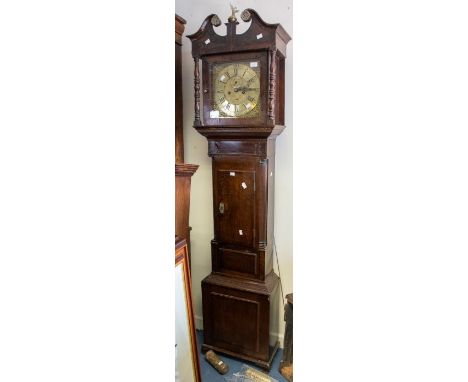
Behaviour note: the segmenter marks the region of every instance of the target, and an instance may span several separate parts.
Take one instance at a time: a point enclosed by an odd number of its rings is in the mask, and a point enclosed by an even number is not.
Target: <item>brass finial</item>
[[[231,15],[228,19],[229,22],[232,23],[236,22],[237,20],[235,13],[237,13],[239,12],[238,8],[230,4],[231,10]]]

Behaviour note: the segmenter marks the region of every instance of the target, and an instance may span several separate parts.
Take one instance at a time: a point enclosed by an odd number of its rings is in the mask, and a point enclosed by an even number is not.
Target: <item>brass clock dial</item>
[[[213,102],[214,110],[218,112],[219,117],[230,117],[234,118],[243,117],[243,118],[254,117],[258,115],[259,108],[260,86],[258,62],[252,62],[250,63],[233,63],[215,66],[213,73],[213,89],[214,93]]]

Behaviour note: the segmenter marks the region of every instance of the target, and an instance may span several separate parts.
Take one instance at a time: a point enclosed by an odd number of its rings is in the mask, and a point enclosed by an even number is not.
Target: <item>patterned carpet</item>
[[[219,374],[207,361],[204,355],[201,351],[201,346],[203,342],[203,331],[197,330],[197,342],[199,353],[202,382],[225,382],[227,378],[240,371],[243,365],[245,364],[263,372],[266,371],[248,362],[217,353],[225,363],[229,364],[229,372],[224,375]],[[278,370],[280,361],[282,357],[282,349],[279,349],[275,356],[269,375],[280,382],[288,382],[281,375]]]

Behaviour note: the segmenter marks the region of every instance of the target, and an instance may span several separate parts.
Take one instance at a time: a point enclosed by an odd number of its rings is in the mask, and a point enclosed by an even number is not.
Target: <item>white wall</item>
[[[182,57],[183,65],[184,134],[185,162],[200,165],[192,180],[190,219],[191,230],[191,245],[193,297],[197,328],[202,328],[201,280],[211,272],[211,251],[210,242],[213,237],[211,159],[207,154],[208,150],[206,138],[197,133],[192,126],[194,117],[193,76],[193,63],[190,40],[185,36],[198,30],[206,16],[212,13],[217,14],[224,24],[230,15],[229,1],[209,0],[176,0],[175,5],[176,13],[186,19],[187,23],[183,39]],[[293,289],[293,265],[292,176],[293,137],[292,104],[292,82],[293,50],[292,0],[271,1],[267,0],[258,0],[253,5],[251,1],[237,0],[233,4],[241,11],[247,8],[254,8],[267,23],[280,23],[292,38],[288,45],[286,64],[286,89],[285,122],[286,128],[276,141],[275,228],[276,244],[284,294],[291,293]],[[279,316],[281,339],[284,332],[283,307],[281,302]],[[238,31],[242,31],[241,27],[247,24],[241,21],[238,13],[239,24]],[[273,267],[278,274],[276,259]]]

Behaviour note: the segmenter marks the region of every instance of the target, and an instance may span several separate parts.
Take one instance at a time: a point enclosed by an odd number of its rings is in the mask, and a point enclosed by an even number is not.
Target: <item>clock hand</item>
[[[240,87],[239,87],[238,88],[234,88],[234,92],[242,91],[242,92],[254,90],[257,90],[257,88]]]

